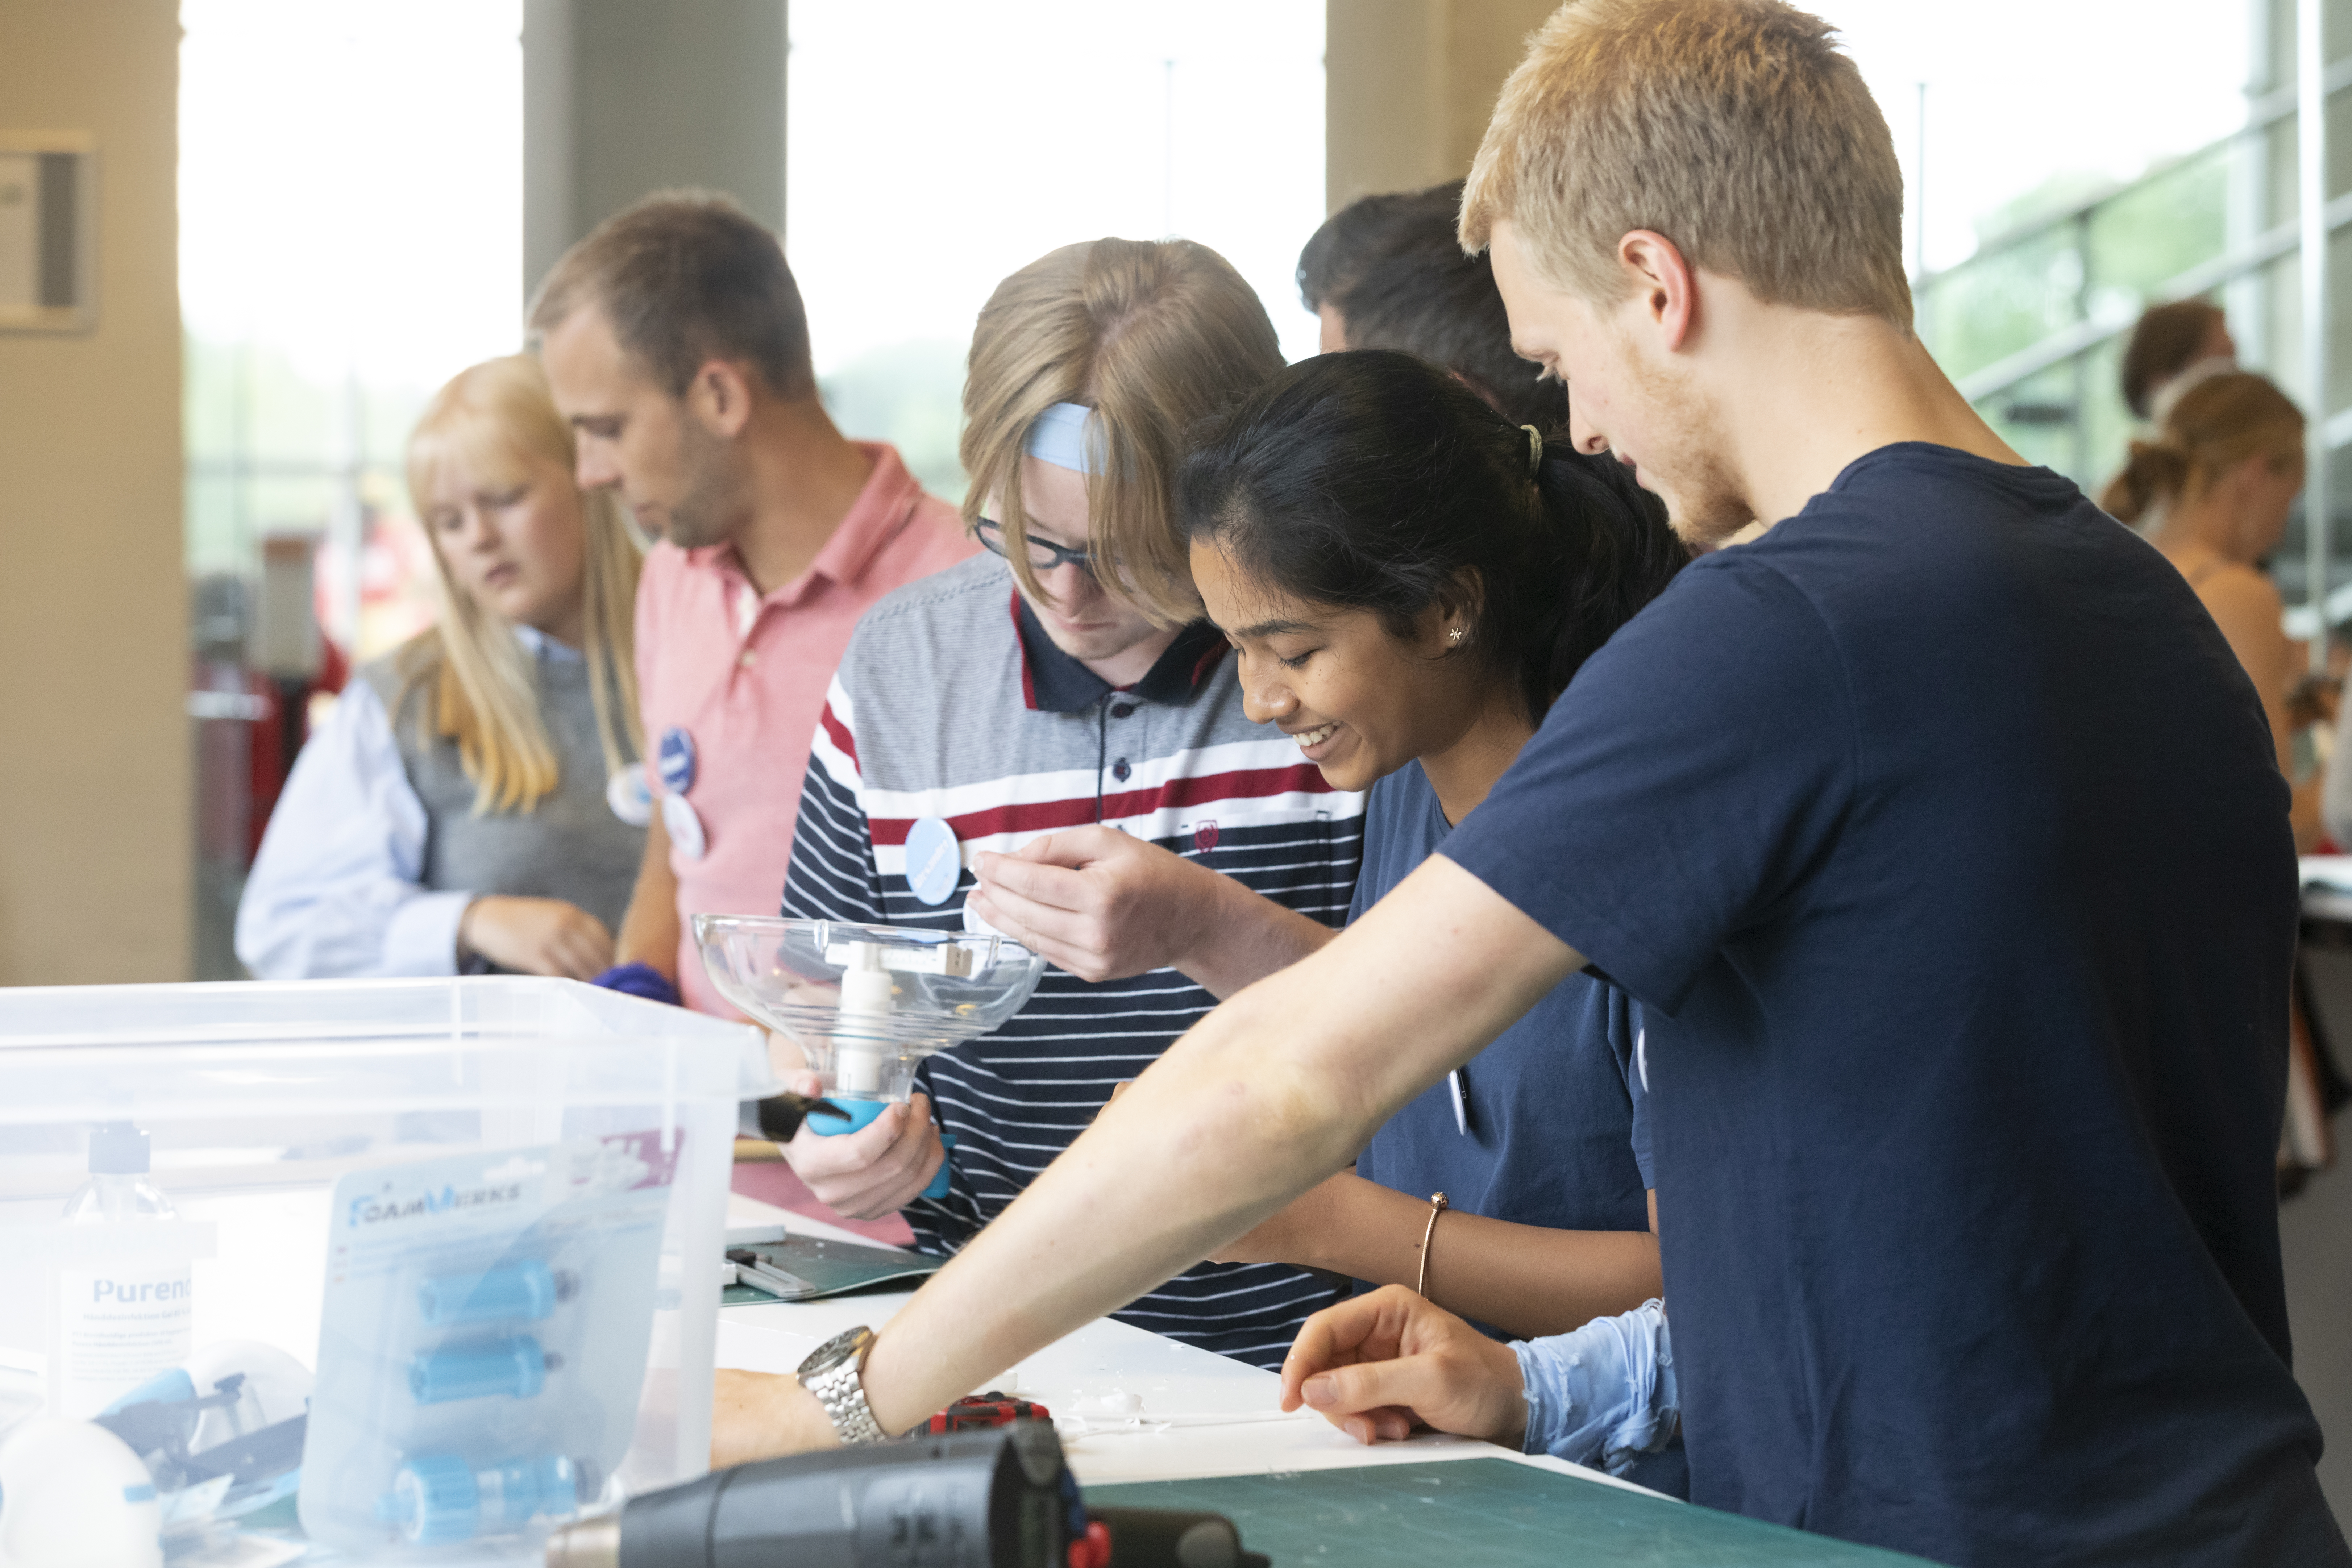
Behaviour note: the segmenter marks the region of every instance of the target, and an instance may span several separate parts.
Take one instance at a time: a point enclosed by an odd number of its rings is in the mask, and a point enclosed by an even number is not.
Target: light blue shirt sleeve
[[[1638,1454],[1663,1449],[1679,1427],[1679,1401],[1667,1323],[1661,1301],[1654,1299],[1635,1310],[1614,1317],[1596,1319],[1570,1333],[1511,1343],[1521,1368],[1528,1415],[1523,1449],[1619,1472]]]
[[[474,895],[467,891],[431,891],[420,885],[428,824],[425,807],[409,783],[383,701],[366,680],[354,679],[344,689],[328,719],[302,749],[272,816],[239,904],[235,934],[237,957],[261,979],[452,975],[456,972],[457,923]]]

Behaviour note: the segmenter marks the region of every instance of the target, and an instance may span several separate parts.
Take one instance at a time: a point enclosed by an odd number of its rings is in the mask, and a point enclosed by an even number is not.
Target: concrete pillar
[[[525,180],[524,289],[527,297],[562,252],[605,217],[656,189],[687,186],[724,191],[781,235],[784,222],[787,0],[525,0],[523,33]]]
[[[1527,37],[1556,9],[1559,0],[1327,0],[1327,210],[1334,210],[1364,195],[1421,188],[1465,174],[1487,124],[1496,93],[1521,57]]]
[[[175,0],[8,0],[0,58],[0,114],[9,128],[85,134],[96,154],[95,321],[84,331],[0,332],[0,667],[9,673],[0,701],[0,984],[176,981],[189,975],[192,903],[191,724],[185,705],[190,667],[183,537],[181,330],[177,280],[177,85],[181,31]]]

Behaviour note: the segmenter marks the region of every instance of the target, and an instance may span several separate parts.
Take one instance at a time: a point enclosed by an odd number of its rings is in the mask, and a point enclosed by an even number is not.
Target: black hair
[[[1377,613],[1391,634],[1406,637],[1427,607],[1450,597],[1475,595],[1466,641],[1446,657],[1477,658],[1514,679],[1528,719],[1538,721],[1588,658],[1664,588],[1688,557],[1658,501],[1614,458],[1585,457],[1563,440],[1544,440],[1531,471],[1531,437],[1438,367],[1402,352],[1359,351],[1305,359],[1194,431],[1176,483],[1177,512],[1189,539],[1213,543],[1244,573],[1294,598]]]
[[[1328,303],[1339,312],[1349,348],[1391,348],[1420,355],[1457,374],[1514,423],[1535,425],[1547,433],[1566,427],[1569,389],[1511,351],[1508,320],[1486,254],[1465,256],[1455,232],[1464,183],[1457,181],[1417,192],[1362,197],[1327,219],[1300,254],[1297,275],[1303,303],[1312,311]]]

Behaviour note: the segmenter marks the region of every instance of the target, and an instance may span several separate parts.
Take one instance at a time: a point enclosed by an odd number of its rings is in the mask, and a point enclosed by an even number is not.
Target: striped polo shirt
[[[831,685],[805,776],[782,913],[939,930],[982,929],[963,910],[976,851],[1010,852],[1043,834],[1095,822],[1128,832],[1234,877],[1256,891],[1333,927],[1344,923],[1361,858],[1364,795],[1332,790],[1288,737],[1248,720],[1222,636],[1204,623],[1187,627],[1138,684],[1116,690],[1053,644],[1015,592],[1008,565],[985,553],[892,593],[862,617]],[[1216,1004],[1213,996],[1172,969],[1094,984],[1049,966],[1031,1001],[1001,1030],[928,1059],[921,1076],[943,1130],[956,1136],[948,1198],[918,1200],[904,1212],[924,1250],[952,1252],[1003,1210],[1092,1120],[1109,1097]],[[1344,1295],[1346,1284],[1279,1264],[1201,1264],[1113,1315],[1127,1322],[1265,1367],[1278,1366],[1304,1317]],[[906,880],[903,845],[910,826],[926,816],[944,818],[960,843],[965,868],[944,904],[919,902]]]

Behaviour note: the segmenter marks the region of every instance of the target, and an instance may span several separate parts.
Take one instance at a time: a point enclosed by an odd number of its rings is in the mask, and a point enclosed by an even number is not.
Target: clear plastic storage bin
[[[178,1331],[198,1359],[232,1345],[247,1405],[267,1395],[274,1366],[317,1371],[331,1257],[331,1207],[338,1184],[354,1173],[416,1167],[512,1151],[610,1146],[667,1175],[646,1372],[625,1456],[583,1484],[592,1503],[688,1479],[707,1468],[719,1271],[738,1100],[767,1091],[770,1075],[761,1032],[570,982],[517,978],[0,989],[0,1453],[11,1430],[56,1409],[58,1366],[88,1364],[87,1348],[58,1363],[60,1281],[89,1234],[62,1219],[68,1198],[95,1185],[94,1161],[145,1160],[148,1183],[176,1217],[137,1238],[173,1237],[135,1290],[186,1300]],[[548,1522],[460,1546],[425,1544],[436,1561],[531,1561]],[[290,1500],[257,1527],[292,1532]],[[554,1387],[556,1357],[527,1373]],[[634,1367],[634,1337],[626,1354],[603,1363]]]

